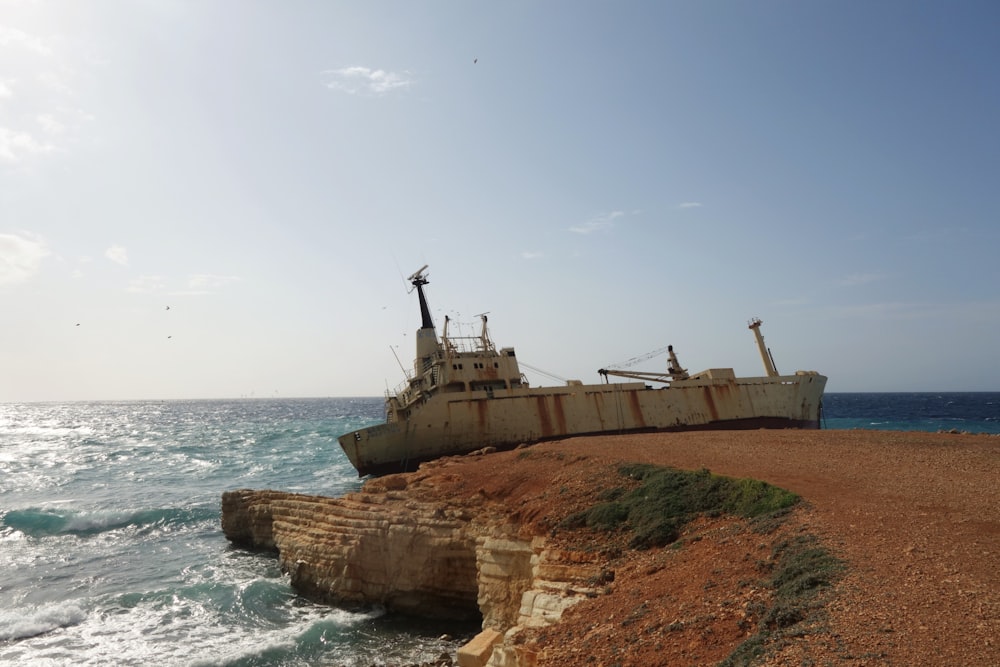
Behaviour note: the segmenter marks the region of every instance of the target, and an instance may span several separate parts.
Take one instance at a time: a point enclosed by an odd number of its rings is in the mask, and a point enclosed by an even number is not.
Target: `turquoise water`
[[[335,442],[338,434],[382,421],[382,399],[266,400],[0,404],[0,663],[35,665],[323,665],[353,667],[421,662],[455,650],[457,643],[436,639],[453,628],[389,616],[379,609],[345,610],[317,605],[296,596],[272,556],[233,549],[221,533],[219,510],[222,491],[248,486],[336,496],[359,488],[360,481]],[[825,427],[1000,433],[1000,394],[828,394],[824,401]]]
[[[410,663],[435,658],[456,646],[435,639],[449,629],[388,617],[380,609],[341,610],[311,603],[295,595],[273,557],[232,549],[220,530],[220,499],[222,490],[246,487],[335,495],[357,489],[361,482],[335,442],[336,435],[382,420],[381,399],[317,399],[0,405],[0,663],[39,665],[362,665]]]

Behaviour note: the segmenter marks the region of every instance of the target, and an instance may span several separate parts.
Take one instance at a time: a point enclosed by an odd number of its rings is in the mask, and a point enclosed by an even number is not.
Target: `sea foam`
[[[50,605],[27,611],[23,610],[9,610],[0,612],[0,641],[16,640],[45,634],[54,630],[79,624],[86,618],[86,614],[80,607],[73,603],[63,603]]]

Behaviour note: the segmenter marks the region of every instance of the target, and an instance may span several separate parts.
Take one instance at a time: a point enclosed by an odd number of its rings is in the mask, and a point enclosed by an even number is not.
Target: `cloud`
[[[793,298],[779,299],[773,302],[775,306],[784,307],[794,307],[803,306],[811,304],[811,300],[804,297],[791,297]]]
[[[10,28],[4,26],[0,26],[0,46],[7,46],[20,47],[26,50],[39,55],[46,56],[51,55],[52,51],[43,39],[18,29]]]
[[[520,255],[522,259],[527,260],[533,260],[543,258],[544,256],[543,252],[531,251],[522,251]]]
[[[55,148],[50,144],[40,142],[31,135],[22,131],[16,131],[9,128],[0,126],[0,160],[15,162],[27,155],[51,152]]]
[[[105,257],[110,260],[120,265],[127,266],[128,262],[127,249],[121,246],[115,245],[108,248],[105,252]]]
[[[621,211],[613,211],[613,212],[595,217],[581,224],[569,227],[568,231],[586,235],[601,231],[608,231],[614,226],[616,220],[623,217],[625,213]]]
[[[19,76],[0,79],[0,166],[11,163],[18,167],[31,158],[57,153],[73,143],[83,124],[94,118],[87,112],[73,106],[74,93],[73,80],[81,57],[71,42],[57,38],[47,40],[22,31],[0,25],[0,48],[12,61],[13,69]]]
[[[132,280],[126,290],[132,293],[152,293],[162,291],[165,284],[165,280],[162,276],[150,275],[146,275]]]
[[[677,207],[678,209],[682,209],[699,208],[703,206],[701,202],[681,202]]]
[[[38,123],[47,134],[59,134],[66,130],[65,124],[56,119],[52,114],[40,114],[36,119]]]
[[[325,84],[328,88],[350,94],[369,94],[380,95],[397,90],[408,88],[413,83],[408,72],[390,72],[380,69],[372,69],[361,66],[354,66],[344,68],[324,71],[323,74],[329,76],[330,80]]]
[[[133,293],[167,293],[171,295],[203,295],[210,294],[227,285],[237,282],[241,279],[234,276],[226,276],[211,274],[193,274],[188,276],[185,289],[168,289],[168,283],[175,281],[160,275],[145,275],[132,280],[127,287],[127,291]]]
[[[881,280],[885,277],[881,274],[875,273],[856,273],[845,276],[838,281],[838,285],[846,287],[851,287],[864,285]]]
[[[0,286],[25,282],[38,272],[41,264],[41,260],[50,254],[43,240],[11,234],[0,234]]]
[[[194,274],[188,277],[188,289],[205,292],[217,289],[239,281],[240,279],[234,276],[223,276],[211,274]]]

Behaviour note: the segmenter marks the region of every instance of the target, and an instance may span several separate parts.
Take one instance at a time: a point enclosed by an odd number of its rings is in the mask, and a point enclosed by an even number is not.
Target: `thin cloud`
[[[40,114],[36,119],[40,127],[48,134],[60,134],[64,132],[66,128],[66,125],[58,120],[51,114]]]
[[[824,315],[831,319],[869,319],[889,321],[952,321],[994,323],[1000,322],[1000,302],[995,300],[982,302],[974,301],[960,302],[884,302],[837,306],[823,309]]]
[[[413,81],[408,72],[392,72],[360,66],[354,66],[322,72],[331,79],[325,85],[330,89],[349,94],[365,94],[380,95],[410,87]]]
[[[47,40],[20,30],[0,25],[0,49],[12,54],[19,63],[19,77],[0,80],[0,129],[0,167],[7,163],[20,167],[34,158],[60,153],[71,144],[84,123],[93,119],[89,113],[71,106],[70,101],[74,98],[73,76],[80,58],[73,50],[73,44],[59,39]],[[15,114],[14,107],[24,107]],[[7,104],[8,99],[17,104]]]
[[[123,266],[128,266],[128,255],[126,247],[115,245],[107,249],[104,254],[106,258],[114,262]]]
[[[186,281],[185,289],[169,289],[167,284],[174,281],[160,275],[145,275],[130,281],[127,291],[133,293],[161,293],[176,296],[193,296],[210,294],[227,285],[237,282],[241,279],[235,276],[226,276],[211,274],[191,274]]]
[[[51,144],[40,142],[29,133],[0,126],[0,160],[10,162],[17,162],[23,157],[30,155],[50,152],[55,149]]]
[[[884,279],[884,275],[876,273],[856,273],[845,276],[838,281],[839,286],[850,287],[861,286]]]
[[[188,277],[188,288],[192,290],[207,292],[208,291],[214,290],[239,281],[241,278],[234,276],[225,276],[210,274],[194,274]]]
[[[684,209],[699,208],[703,206],[703,204],[699,202],[682,202],[676,207],[679,209]]]
[[[542,252],[532,251],[522,251],[520,255],[522,259],[530,261],[543,258],[544,254]]]
[[[775,306],[784,307],[796,307],[808,305],[813,302],[809,299],[804,297],[792,297],[794,298],[780,299],[776,300],[773,302]]]
[[[0,234],[0,286],[21,283],[26,281],[36,274],[39,270],[43,259],[50,254],[44,242],[40,239],[12,234]]]
[[[0,46],[8,46],[19,47],[39,55],[46,56],[51,55],[52,51],[44,40],[36,36],[17,29],[0,26]]]
[[[607,231],[614,227],[617,220],[626,215],[621,211],[613,211],[613,212],[595,217],[583,223],[569,227],[568,230],[579,234],[588,235],[597,232]]]
[[[165,284],[165,280],[162,276],[150,275],[146,275],[135,279],[130,282],[127,291],[133,293],[155,293],[163,290]]]

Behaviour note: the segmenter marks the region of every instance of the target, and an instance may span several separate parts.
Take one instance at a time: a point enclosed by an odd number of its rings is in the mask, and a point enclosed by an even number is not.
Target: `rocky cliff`
[[[550,547],[536,524],[521,521],[495,490],[468,488],[460,477],[447,474],[445,462],[410,475],[397,475],[370,480],[361,491],[334,498],[264,490],[240,489],[222,494],[222,526],[227,539],[243,547],[275,551],[295,590],[308,597],[337,604],[378,604],[395,611],[446,618],[481,618],[484,632],[458,654],[462,666],[494,665],[498,667],[532,664],[531,652],[512,640],[521,628],[538,628],[556,622],[567,608],[597,593],[610,576],[597,555]]]

